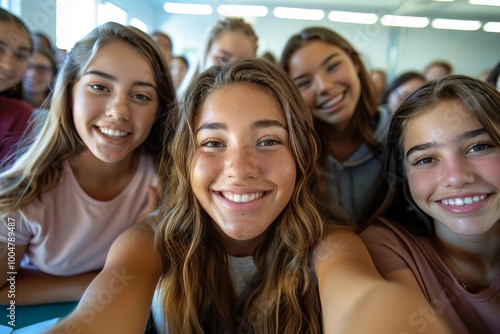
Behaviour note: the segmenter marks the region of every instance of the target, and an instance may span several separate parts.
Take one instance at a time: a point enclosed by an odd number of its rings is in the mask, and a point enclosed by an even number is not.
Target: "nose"
[[[322,95],[326,93],[333,85],[329,77],[324,73],[320,73],[315,76],[315,80],[317,88],[317,96]]]
[[[118,120],[126,121],[130,119],[130,108],[128,102],[128,97],[123,94],[116,94],[109,102],[106,108],[105,115],[108,117],[112,117]]]
[[[447,162],[443,164],[443,182],[446,187],[455,188],[460,188],[469,183],[473,183],[475,181],[476,177],[467,159],[463,158],[464,159],[452,159]]]
[[[248,178],[253,178],[257,176],[259,172],[258,164],[258,160],[257,153],[254,148],[249,145],[242,146],[237,146],[232,148],[228,151],[228,155],[226,161],[226,169],[225,167],[226,176],[238,180],[244,180]]]

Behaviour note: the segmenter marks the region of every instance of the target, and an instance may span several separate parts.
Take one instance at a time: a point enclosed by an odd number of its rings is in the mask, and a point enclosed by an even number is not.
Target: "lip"
[[[331,114],[335,113],[340,109],[343,107],[346,96],[346,91],[343,91],[338,94],[332,95],[329,96],[329,98],[319,104],[316,105],[316,107],[321,113],[326,114]],[[333,100],[336,102],[332,105],[330,105]]]
[[[219,191],[211,191],[217,198],[219,198],[223,205],[229,209],[238,212],[249,212],[257,209],[265,201],[268,196],[272,191],[255,190],[243,191],[233,192],[235,191],[223,191],[217,190]],[[237,195],[257,193],[261,193],[263,195],[249,202],[235,202],[228,199],[222,193],[232,193],[233,195]]]
[[[450,213],[457,214],[468,214],[476,212],[480,210],[489,203],[492,197],[492,194],[481,194],[475,193],[477,194],[459,194],[451,196],[448,196],[437,201],[435,201],[436,204],[446,211]],[[464,199],[465,198],[472,198],[476,196],[486,196],[485,200],[482,200],[468,204],[458,205],[447,205],[442,203],[443,200],[452,200],[458,198]]]
[[[113,145],[117,145],[122,144],[126,141],[127,141],[131,134],[131,132],[121,129],[115,127],[107,126],[95,126],[94,129],[98,136],[102,139],[107,143]],[[104,128],[112,130],[117,130],[125,132],[129,133],[128,134],[122,137],[112,137],[105,134],[100,131],[100,128]]]

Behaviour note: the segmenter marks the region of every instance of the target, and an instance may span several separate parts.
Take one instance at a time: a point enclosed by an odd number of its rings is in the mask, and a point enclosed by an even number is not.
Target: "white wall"
[[[500,59],[500,34],[481,31],[470,32],[443,30],[428,28],[419,29],[411,28],[393,28],[380,25],[362,25],[335,23],[326,19],[319,21],[298,21],[265,17],[252,19],[252,23],[259,37],[259,44],[258,55],[268,50],[272,52],[279,58],[282,50],[289,36],[308,26],[323,26],[333,29],[342,35],[355,46],[362,55],[367,65],[371,68],[382,68],[388,71],[390,78],[406,70],[423,70],[428,63],[437,59],[446,59],[454,66],[455,72],[474,76],[478,75],[484,70],[495,66]],[[175,54],[183,54],[195,50],[200,43],[205,30],[221,16],[215,14],[208,16],[199,16],[158,14],[156,22],[164,22],[157,27],[170,34],[173,40]]]

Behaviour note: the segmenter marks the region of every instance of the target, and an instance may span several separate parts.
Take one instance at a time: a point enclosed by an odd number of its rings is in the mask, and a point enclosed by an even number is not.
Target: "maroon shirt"
[[[394,271],[406,269],[411,270],[427,300],[434,308],[435,312],[444,315],[455,334],[466,333],[500,333],[500,273],[498,273],[489,287],[477,293],[466,291],[458,281],[453,273],[445,264],[433,246],[429,238],[412,234],[399,225],[383,219],[376,224],[369,227],[361,236],[367,247],[379,272],[384,276]],[[415,310],[414,314],[410,315],[408,321],[417,331],[425,333],[426,322],[432,321],[432,315],[424,310]]]
[[[28,121],[32,114],[32,107],[27,103],[21,100],[0,96],[0,161],[3,161],[6,156],[14,151],[15,146],[28,126]]]

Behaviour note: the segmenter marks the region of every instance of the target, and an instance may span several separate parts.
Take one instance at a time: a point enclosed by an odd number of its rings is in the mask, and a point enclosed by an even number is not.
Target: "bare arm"
[[[21,259],[25,252],[27,245],[15,245],[12,243],[6,243],[0,242],[0,293],[2,294],[0,297],[0,304],[4,304],[4,299],[8,297],[4,294],[4,290],[9,288],[9,283],[7,279],[14,275],[10,273],[18,272]]]
[[[79,275],[63,277],[46,274],[38,270],[22,268],[18,270],[18,273],[15,278],[15,297],[17,305],[26,305],[61,302],[78,301],[82,296],[85,290],[96,276],[99,272],[92,272]],[[5,304],[9,303],[7,293],[10,289],[8,285],[0,289],[0,304]]]
[[[423,309],[432,310],[417,285],[413,284],[405,284],[401,281],[389,280],[382,278],[376,269],[366,248],[358,236],[351,232],[345,231],[334,231],[320,244],[315,254],[315,268],[319,283],[325,333],[433,333],[451,333],[444,321],[435,314],[429,314],[425,325],[415,323],[414,318]]]
[[[63,333],[67,332],[90,333],[140,333],[144,332],[155,288],[161,274],[162,266],[160,255],[155,252],[153,245],[153,233],[143,225],[137,224],[119,236],[112,246],[108,254],[105,267],[91,284],[83,296],[74,312],[60,322],[47,333]]]

